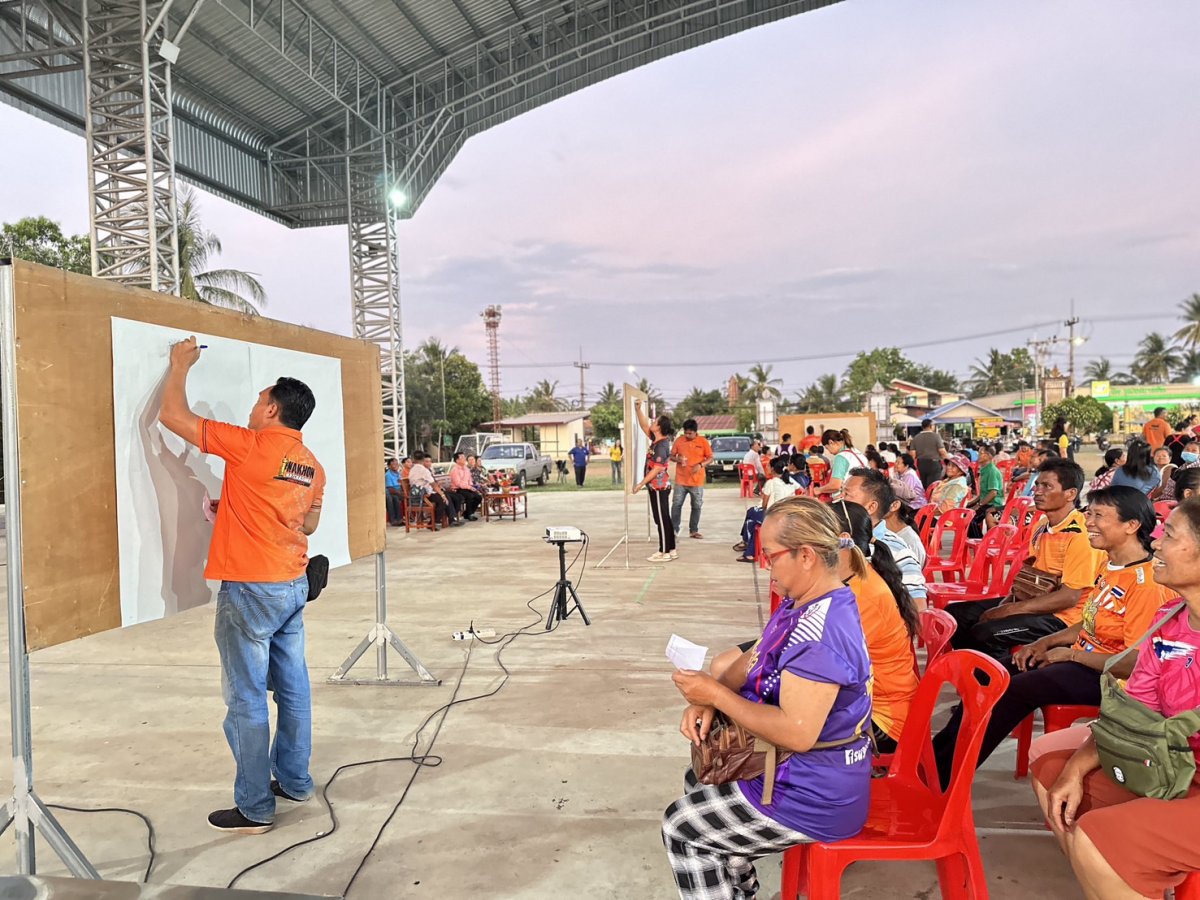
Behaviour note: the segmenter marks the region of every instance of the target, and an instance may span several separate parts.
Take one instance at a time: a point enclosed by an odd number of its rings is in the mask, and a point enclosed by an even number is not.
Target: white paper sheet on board
[[[164,429],[157,421],[159,400],[167,369],[170,344],[189,335],[178,330],[112,317],[114,413],[122,626],[156,619],[212,602],[219,583],[205,581],[203,574],[213,527],[204,514],[205,495],[220,499],[225,463]],[[303,430],[304,442],[325,469],[326,484],[322,514],[317,532],[309,538],[309,554],[326,554],[332,567],[349,564],[345,453],[340,360],[197,333],[198,342],[207,346],[188,378],[188,398],[194,413],[204,417],[244,426],[260,391],[285,375],[305,381],[316,395],[316,409]]]

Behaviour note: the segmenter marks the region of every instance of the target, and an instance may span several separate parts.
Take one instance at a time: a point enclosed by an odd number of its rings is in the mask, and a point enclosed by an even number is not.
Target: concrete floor
[[[733,544],[745,504],[736,490],[712,489],[706,495],[702,541],[683,539],[680,559],[659,570],[642,561],[653,547],[634,542],[635,570],[593,568],[621,535],[623,497],[616,493],[534,495],[529,520],[473,524],[436,535],[389,533],[388,574],[392,626],[444,684],[440,687],[331,686],[325,682],[374,621],[374,565],[368,559],[333,573],[330,587],[308,612],[308,655],[314,690],[314,778],[321,785],[339,765],[366,758],[408,755],[419,723],[450,698],[461,677],[460,699],[495,689],[503,678],[492,647],[476,646],[464,675],[467,646],[449,637],[471,621],[503,633],[533,621],[525,602],[557,580],[556,553],[539,539],[546,524],[577,524],[593,537],[588,563],[572,572],[593,626],[573,617],[552,634],[519,638],[503,655],[512,677],[499,695],[451,709],[432,750],[444,763],[422,771],[349,894],[353,898],[656,898],[676,897],[657,832],[662,811],[679,792],[689,749],[677,730],[681,706],[663,650],[672,631],[718,650],[756,634],[767,607],[756,598],[753,567],[733,564]],[[210,608],[44,650],[32,657],[36,785],[45,802],[80,806],[131,806],[151,816],[159,837],[154,882],[222,886],[240,869],[290,844],[330,830],[329,816],[319,799],[297,808],[282,803],[275,830],[260,837],[222,837],[205,826],[207,812],[231,805],[232,762],[221,731],[222,706]],[[975,794],[983,854],[994,899],[1082,896],[1051,837],[1040,826],[1028,784],[1014,782],[1011,741],[979,773]],[[288,854],[241,879],[238,888],[339,895],[410,779],[411,763],[391,763],[345,771],[329,792],[341,824],[335,836]],[[133,880],[145,869],[145,827],[126,815],[62,813],[64,824],[105,878]],[[842,893],[861,898],[927,897],[938,892],[932,864],[862,864],[847,872]],[[778,857],[760,864],[765,899],[779,891]],[[0,871],[13,871],[11,833],[0,840]],[[634,534],[645,534],[645,506],[640,497],[631,505]],[[64,869],[40,842],[41,872],[58,875]],[[534,603],[544,619],[548,596]],[[373,655],[357,671],[374,672]]]

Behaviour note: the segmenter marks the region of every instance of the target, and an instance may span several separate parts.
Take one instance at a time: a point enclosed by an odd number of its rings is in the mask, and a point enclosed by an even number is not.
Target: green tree
[[[902,377],[908,380],[941,393],[959,393],[960,385],[957,376],[947,371],[938,369],[926,364],[913,364],[907,375]]]
[[[749,368],[749,379],[750,383],[748,392],[752,401],[756,401],[766,396],[773,397],[777,399],[782,396],[778,386],[783,384],[782,379],[770,377],[774,366],[770,365],[756,364]]]
[[[975,395],[988,395],[1033,388],[1034,382],[1034,363],[1026,348],[1018,347],[1006,353],[991,347],[985,359],[977,359],[971,370],[971,377],[968,382],[969,391]]]
[[[446,439],[476,431],[481,423],[490,420],[492,414],[490,394],[486,388],[478,366],[464,357],[457,348],[447,348],[435,339],[429,339],[405,356],[407,423],[409,446],[433,453],[444,448]]]
[[[1174,339],[1194,349],[1200,342],[1200,294],[1194,293],[1189,297],[1180,303],[1181,317],[1186,324],[1174,334]]]
[[[914,366],[897,347],[884,347],[866,351],[860,351],[846,370],[841,391],[846,395],[848,408],[861,409],[864,397],[877,382],[890,391],[893,383],[896,379],[908,379]]]
[[[266,292],[254,274],[241,270],[228,268],[208,269],[210,259],[223,251],[220,239],[213,233],[204,228],[200,216],[199,205],[195,192],[187,187],[178,193],[177,199],[180,296],[207,304],[224,307],[256,316],[268,301]]]
[[[693,387],[690,393],[674,406],[673,415],[681,422],[689,418],[726,413],[728,408],[727,402],[721,395],[720,390],[703,391],[698,387]]]
[[[1113,384],[1121,385],[1134,383],[1132,376],[1127,373],[1113,371],[1112,363],[1107,357],[1100,357],[1088,363],[1085,368],[1083,377],[1085,381],[1108,381]]]
[[[1154,332],[1147,335],[1139,344],[1139,350],[1135,358],[1132,372],[1141,382],[1154,384],[1165,383],[1169,381],[1173,370],[1177,369],[1181,361],[1181,353],[1162,334]]]
[[[1059,416],[1064,416],[1074,431],[1082,435],[1094,433],[1100,430],[1109,430],[1112,426],[1112,410],[1102,402],[1091,397],[1076,395],[1058,403],[1045,406],[1041,417],[1044,422],[1051,423]]]
[[[745,406],[739,406],[733,410],[736,420],[736,427],[739,432],[749,432],[753,429],[757,415],[755,407]]]
[[[529,411],[526,398],[518,396],[519,397],[501,398],[501,409],[503,417],[508,418],[514,418],[525,414]]]
[[[593,406],[589,414],[594,436],[602,440],[620,438],[620,425],[623,420],[623,403],[605,403]]]
[[[45,217],[27,217],[12,223],[4,223],[0,228],[0,256],[9,256],[86,275],[91,275],[91,240],[85,235],[66,236],[59,224]]]

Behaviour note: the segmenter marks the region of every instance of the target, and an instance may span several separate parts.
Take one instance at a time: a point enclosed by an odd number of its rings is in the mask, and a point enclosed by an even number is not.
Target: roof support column
[[[165,40],[162,0],[86,0],[83,4],[84,53],[92,258],[92,275],[150,289],[179,293],[179,265],[171,90],[171,62],[178,48]],[[157,28],[150,34],[150,25],[158,20]]]
[[[390,457],[401,458],[407,454],[405,387],[396,238],[396,217],[387,196],[392,183],[382,138],[376,138],[348,153],[346,160],[346,185],[354,336],[378,344],[382,352],[383,416],[385,453]]]

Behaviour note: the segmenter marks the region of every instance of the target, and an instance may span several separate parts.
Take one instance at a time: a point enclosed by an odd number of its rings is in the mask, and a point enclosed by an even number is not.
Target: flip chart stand
[[[39,832],[75,877],[99,880],[99,874],[36,793],[34,786],[31,735],[31,697],[24,603],[24,577],[22,560],[21,497],[15,344],[15,292],[12,266],[0,267],[0,376],[2,380],[3,449],[6,513],[8,628],[12,750],[14,769],[12,794],[4,807],[12,818],[16,839],[18,872],[22,875],[36,875],[35,835]]]
[[[442,681],[434,677],[388,625],[387,618],[385,569],[386,565],[384,552],[375,553],[376,573],[376,622],[356,648],[328,680],[330,684],[411,686],[438,686]],[[347,678],[350,671],[371,646],[376,647],[377,672],[374,678]],[[389,645],[418,676],[418,680],[399,680],[389,676],[387,652]]]

